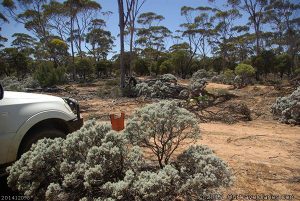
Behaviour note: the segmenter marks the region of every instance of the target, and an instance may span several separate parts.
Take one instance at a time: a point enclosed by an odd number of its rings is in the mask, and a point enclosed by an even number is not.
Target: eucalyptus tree
[[[192,62],[190,61],[191,57],[189,50],[190,48],[188,43],[184,42],[183,43],[174,45],[169,48],[171,58],[168,60],[170,60],[175,71],[175,72],[183,78],[187,78],[185,77],[189,74],[192,74],[192,71],[191,66]]]
[[[213,21],[212,14],[214,10],[213,8],[209,7],[200,7],[194,8],[185,6],[181,8],[181,15],[185,17],[186,21],[186,22],[180,25],[183,29],[182,36],[187,38],[189,43],[190,49],[190,53],[192,57],[196,56],[197,51],[198,52],[204,57],[208,54],[208,50],[207,47],[213,32]]]
[[[129,38],[129,44],[130,62],[130,66],[129,71],[131,74],[131,70],[133,63],[133,54],[134,42],[136,30],[136,24],[137,18],[140,12],[143,5],[145,4],[146,0],[126,0],[127,8],[131,8],[128,12],[128,22],[126,25],[128,30]]]
[[[146,56],[145,57],[152,60],[152,65],[151,63],[152,68],[157,68],[158,66],[158,61],[162,51],[166,50],[166,43],[167,39],[171,36],[171,32],[167,27],[160,25],[160,23],[164,18],[163,16],[152,12],[146,12],[148,13],[143,13],[138,16],[138,22],[141,26],[142,27],[138,29],[137,34],[138,38],[135,42],[143,49],[142,53]]]
[[[29,65],[28,65],[31,58],[23,52],[14,47],[9,47],[11,48],[4,48],[2,54],[3,57],[2,58],[8,66],[8,68],[6,68],[5,73],[8,75],[12,75],[9,73],[14,73],[18,79],[21,79],[25,77],[29,70]]]
[[[64,41],[67,41],[70,45],[73,67],[73,79],[77,78],[76,77],[76,69],[74,64],[75,62],[75,56],[76,52],[80,57],[84,56],[82,46],[85,41],[85,37],[88,31],[88,28],[93,20],[96,19],[97,14],[101,9],[101,5],[94,1],[90,0],[67,0],[63,2],[55,1],[51,1],[46,7],[46,12],[50,20],[51,30],[57,35]]]
[[[246,60],[252,55],[254,54],[255,50],[255,45],[254,47],[255,39],[255,35],[253,34],[248,33],[247,29],[244,31],[237,32],[240,34],[238,35],[233,37],[228,41],[235,47],[232,49],[230,49],[229,54],[231,54],[231,57],[234,57],[234,60],[239,63],[240,63]]]
[[[274,32],[275,37],[275,41],[274,41],[278,46],[279,51],[282,52],[287,48],[289,52],[293,50],[293,45],[297,39],[295,36],[296,34],[297,25],[299,26],[300,22],[300,17],[296,17],[296,13],[299,12],[300,8],[300,3],[293,3],[289,0],[270,0],[270,4],[266,7],[266,22],[270,23]]]
[[[261,50],[262,27],[262,26],[265,16],[265,10],[268,5],[268,0],[228,0],[228,3],[231,5],[235,8],[239,8],[249,14],[249,23],[252,27],[254,31],[256,42],[256,55],[260,55],[259,54]]]
[[[0,21],[2,21],[8,23],[9,22],[5,15],[4,14],[0,12]],[[3,37],[5,36],[0,35],[0,47],[1,47],[5,46],[1,43],[3,42],[6,42],[7,40],[7,38]],[[0,28],[0,32],[2,30],[1,26]]]
[[[129,3],[130,4],[126,3],[124,5],[124,0],[117,0],[118,5],[119,21],[119,28],[120,32],[119,36],[120,40],[120,54],[119,58],[120,62],[120,88],[125,88],[125,64],[124,60],[125,54],[125,46],[124,42],[125,36],[125,29],[126,25],[128,22],[128,16],[130,12],[132,9],[133,2]],[[128,7],[125,7],[126,6]]]
[[[47,12],[50,17],[51,28],[64,40],[70,42],[72,56],[74,62],[75,52],[75,47],[78,53],[82,53],[82,43],[84,42],[84,38],[92,21],[96,18],[97,12],[101,10],[101,5],[94,1],[88,0],[68,0],[61,3],[57,1],[52,1],[47,7]]]
[[[34,53],[34,48],[36,41],[37,40],[33,37],[27,34],[23,33],[14,33],[12,36],[14,39],[11,44],[12,46],[17,48],[17,49],[21,50],[25,53],[29,55],[33,53]]]
[[[101,60],[106,60],[109,52],[112,50],[114,41],[116,39],[112,36],[111,32],[104,29],[105,25],[104,21],[100,19],[96,19],[94,20],[93,20],[91,25],[88,29],[89,31],[86,36],[86,42],[90,44],[91,46],[91,50],[87,45],[86,47],[89,51],[89,53],[93,55],[94,59],[98,62]]]
[[[48,45],[49,49],[49,53],[50,57],[53,61],[54,65],[54,68],[60,67],[66,65],[68,59],[67,59],[69,55],[68,51],[68,47],[67,43],[60,38],[56,36],[51,36],[51,37],[50,41]]]
[[[230,52],[235,48],[233,42],[232,44],[231,40],[235,35],[235,20],[242,16],[241,15],[237,9],[222,10],[216,9],[215,9],[213,18],[217,22],[214,26],[213,33],[214,33],[212,38],[213,38],[211,42],[212,46],[212,48],[215,54],[220,56],[223,60],[228,62],[223,62],[222,65],[223,70],[224,70],[227,64],[226,63],[232,62],[233,58]]]
[[[300,3],[294,3],[288,0],[270,0],[270,4],[266,8],[266,18],[267,16],[266,22],[270,23],[272,28],[274,32],[274,42],[278,47],[278,53],[287,52],[292,59],[292,60],[296,60],[295,58],[297,54],[300,50],[300,22],[300,18],[298,14],[300,9]],[[293,66],[297,65],[295,62]]]
[[[49,17],[45,14],[45,6],[51,1],[47,0],[38,0],[40,1],[32,0],[5,0],[1,3],[7,10],[12,18],[14,19],[18,22],[24,24],[24,27],[29,31],[33,32],[37,38],[38,38],[45,43],[47,43],[49,34],[50,32]]]
[[[209,47],[211,39],[213,32],[213,22],[214,20],[213,15],[214,9],[210,7],[198,7],[194,8],[185,6],[181,8],[181,15],[185,17],[185,23],[181,24],[182,32],[182,37],[187,39],[188,45],[188,54],[185,53],[189,58],[186,62],[185,69],[186,72],[192,71],[191,70],[193,63],[195,57],[199,56],[205,59],[211,50]],[[185,74],[182,75],[185,76]]]

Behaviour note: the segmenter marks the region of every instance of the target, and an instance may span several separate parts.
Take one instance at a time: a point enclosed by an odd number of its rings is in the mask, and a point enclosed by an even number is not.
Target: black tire
[[[23,140],[18,153],[18,158],[20,158],[22,154],[26,152],[31,148],[32,144],[36,143],[39,140],[44,138],[48,138],[53,139],[58,137],[65,138],[66,136],[66,135],[63,131],[56,129],[52,129],[46,128],[48,129],[41,129],[37,130],[25,137],[25,139]]]

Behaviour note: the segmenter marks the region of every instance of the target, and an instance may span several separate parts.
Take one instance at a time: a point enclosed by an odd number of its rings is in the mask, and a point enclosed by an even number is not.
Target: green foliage
[[[76,72],[78,73],[81,78],[85,81],[88,79],[86,78],[92,78],[92,73],[93,75],[95,71],[95,67],[91,59],[87,58],[78,58],[76,62],[75,63]]]
[[[170,73],[173,71],[173,62],[169,60],[165,60],[164,63],[163,61],[159,68],[161,70],[159,70],[161,74],[165,74]]]
[[[191,69],[191,58],[190,53],[186,50],[177,50],[171,53],[171,60],[173,64],[175,72],[177,72],[178,75],[181,75],[182,78],[185,78],[189,73],[190,75]]]
[[[235,75],[233,70],[229,69],[226,69],[223,74],[216,75],[211,78],[212,83],[213,82],[225,84],[233,84],[234,82]]]
[[[227,80],[233,80],[235,76],[234,71],[230,69],[226,69],[224,72],[224,78]]]
[[[156,103],[148,105],[143,108],[138,110],[128,121],[125,133],[130,142],[140,146],[149,148],[157,158],[160,168],[168,164],[174,152],[181,144],[185,140],[191,140],[193,141],[199,138],[200,133],[195,115],[185,109],[178,107],[176,102],[164,101],[162,102]]]
[[[34,78],[39,82],[40,86],[45,87],[50,87],[55,85],[64,83],[65,81],[65,69],[61,68],[54,68],[53,64],[49,62],[43,62],[39,64],[38,65],[34,73]]]
[[[219,74],[224,68],[227,64],[227,62],[221,57],[216,57],[212,58],[211,64],[214,71],[218,73]]]
[[[235,69],[235,74],[236,74],[242,77],[250,77],[254,75],[255,74],[255,70],[251,65],[245,64],[239,64]]]
[[[139,58],[135,60],[133,64],[133,71],[139,75],[149,75],[149,72],[150,64],[148,60],[141,58]]]
[[[282,78],[284,73],[290,74],[291,73],[292,63],[293,65],[293,60],[291,56],[287,54],[280,54],[282,55],[277,55],[276,57],[275,68],[280,74],[281,78]]]
[[[98,79],[100,76],[109,76],[107,75],[111,74],[113,66],[113,63],[111,61],[107,60],[102,60],[97,62],[96,63],[96,67],[97,75]]]
[[[201,69],[199,70],[194,73],[193,74],[191,78],[191,82],[204,79],[208,80],[209,79],[216,75],[216,73],[212,71],[208,71],[204,69]]]
[[[275,60],[276,60],[275,55],[272,51],[262,51],[260,54],[254,57],[253,57],[251,62],[253,66],[254,68],[255,66],[256,71],[259,75],[263,75],[262,74],[266,75],[271,72],[274,72]]]
[[[105,60],[107,59],[108,53],[112,50],[113,44],[114,39],[115,39],[112,35],[110,31],[107,31],[101,28],[96,28],[97,26],[93,22],[93,26],[90,28],[90,32],[86,34],[86,41],[91,44],[92,48],[90,51],[94,58],[99,61],[100,59]],[[95,22],[96,20],[92,21]]]
[[[68,53],[68,46],[66,42],[58,38],[54,38],[50,40],[50,41],[47,45],[49,49],[50,57],[53,58],[54,62],[54,66],[56,67],[63,66],[65,62],[66,58],[69,54]]]
[[[238,75],[234,80],[235,84],[238,85],[239,88],[244,86],[250,83],[250,79],[254,76],[256,71],[255,70],[251,65],[240,63],[235,69],[235,74]]]
[[[4,64],[3,65],[7,67],[2,69],[5,71],[6,75],[15,74],[16,77],[20,79],[20,78],[24,78],[29,71],[29,63],[31,59],[26,53],[16,48],[4,48],[2,54],[2,59],[4,60]]]

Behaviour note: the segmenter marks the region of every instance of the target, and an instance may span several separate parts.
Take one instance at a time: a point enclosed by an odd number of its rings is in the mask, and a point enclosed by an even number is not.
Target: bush
[[[177,83],[177,79],[176,76],[175,76],[172,74],[164,74],[161,76],[161,80],[166,82],[170,82]]]
[[[226,69],[224,72],[224,78],[223,83],[226,84],[232,84],[234,80],[235,76],[234,71],[229,69]]]
[[[39,141],[12,166],[8,169],[10,174],[8,178],[8,185],[19,190],[28,196],[33,196],[37,200],[44,200],[46,195],[46,200],[73,200],[78,199],[87,195],[94,196],[99,195],[94,188],[99,186],[99,190],[103,190],[103,187],[110,181],[116,181],[123,177],[126,171],[123,166],[125,157],[127,153],[125,149],[125,145],[126,141],[123,135],[120,135],[113,131],[111,131],[109,126],[96,124],[94,121],[90,121],[78,131],[68,136],[65,140],[60,138],[53,139],[44,139]]]
[[[111,130],[110,126],[98,124],[94,121],[88,121],[81,129],[68,136],[64,139],[60,138],[52,139],[42,139],[32,146],[30,150],[22,155],[20,159],[7,169],[9,174],[8,179],[8,185],[12,188],[16,189],[35,200],[134,200],[174,200],[179,196],[184,196],[188,201],[199,195],[214,192],[220,187],[228,186],[231,180],[230,173],[226,164],[214,155],[208,148],[199,146],[189,148],[172,163],[162,167],[154,166],[144,156],[143,151],[140,147],[129,144],[124,135]],[[193,135],[198,133],[196,123],[190,113],[172,104],[160,103],[145,107],[164,106],[167,110],[161,118],[156,118],[157,128],[162,129],[164,123],[169,129],[166,135],[171,133],[169,123],[174,126],[173,135],[183,134],[188,135],[195,131]],[[145,134],[147,127],[134,127],[135,132]],[[144,109],[143,116],[146,117],[148,111]],[[160,113],[156,109],[156,117],[160,117]],[[143,120],[143,125],[148,126],[147,122]],[[176,147],[178,141],[172,141]],[[133,116],[133,123],[138,116]],[[184,128],[191,129],[183,132]],[[172,106],[170,111],[167,106]]]
[[[96,93],[98,97],[103,98],[117,98],[122,96],[122,92],[119,86],[112,86],[106,85],[108,86],[103,86],[98,88]]]
[[[18,92],[26,91],[26,88],[38,88],[39,86],[38,82],[31,77],[27,77],[23,80],[19,81],[16,77],[12,76],[10,77],[4,77],[0,82],[1,82],[3,87],[4,87],[4,90],[11,91],[20,91]]]
[[[9,91],[18,91],[20,92],[25,91],[25,86],[19,81],[18,80],[16,77],[12,76],[8,77],[4,77],[0,82],[2,85],[4,89],[4,90]]]
[[[201,69],[199,70],[194,73],[193,74],[191,80],[193,81],[201,79],[208,79],[212,77],[212,75],[213,77],[212,72],[209,72],[204,69]]]
[[[204,77],[204,79],[191,79],[190,86],[191,96],[194,97],[202,96],[204,91],[205,91],[205,89],[207,85],[207,81]]]
[[[150,66],[150,62],[145,59],[139,58],[140,59],[136,59],[133,64],[133,71],[139,75],[149,75],[150,71],[149,73]]]
[[[273,104],[271,108],[273,115],[281,122],[291,124],[299,125],[300,123],[300,87],[298,87],[291,95],[284,97],[277,98],[276,103]]]
[[[173,65],[172,61],[168,60],[166,60],[163,62],[162,63],[159,68],[161,74],[164,74],[169,73],[173,71],[174,71]]]
[[[200,137],[200,133],[195,115],[191,113],[185,109],[178,107],[176,102],[172,101],[162,101],[162,102],[151,104],[137,111],[128,121],[127,127],[125,131],[127,137],[131,143],[144,147],[150,148],[154,155],[156,156],[160,166],[161,167],[169,163],[169,160],[174,152],[183,141],[188,139],[195,140]]]
[[[91,60],[88,58],[78,58],[78,59],[75,64],[76,70],[76,71],[80,76],[83,80],[84,81],[88,80],[87,79],[87,78],[91,78],[92,75],[95,71],[95,67]]]
[[[250,79],[255,75],[255,70],[251,65],[245,64],[239,64],[235,69],[235,74],[239,77],[236,77],[234,81],[238,84],[238,87],[242,87],[248,85],[250,83]]]
[[[177,84],[177,79],[174,75],[170,74],[163,74],[159,79],[146,82],[142,82],[136,85],[134,89],[136,95],[138,96],[142,96],[154,98],[164,98],[162,99],[169,98],[180,98],[180,93],[183,88],[178,85]]]
[[[27,77],[23,80],[22,81],[23,85],[24,83],[25,88],[38,88],[40,87],[39,82],[35,79],[33,77],[29,76],[30,77]]]
[[[216,190],[221,187],[225,187],[231,185],[232,180],[233,180],[231,172],[228,167],[227,164],[213,154],[212,150],[205,146],[198,146],[192,146],[188,149],[178,156],[175,166],[179,171],[180,183],[180,187],[179,192],[186,200],[190,200],[190,197],[194,197],[197,200],[215,200],[208,197],[219,192]]]
[[[39,83],[42,87],[49,87],[64,83],[65,79],[65,70],[62,68],[54,68],[53,64],[51,63],[41,63],[37,68],[34,73],[34,77]]]
[[[215,83],[223,83],[224,81],[224,75],[222,74],[218,75],[216,75],[211,78],[211,81]]]

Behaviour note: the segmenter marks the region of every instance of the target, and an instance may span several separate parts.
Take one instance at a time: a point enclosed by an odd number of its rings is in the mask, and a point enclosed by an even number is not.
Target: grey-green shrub
[[[161,99],[170,98],[179,97],[180,90],[179,92],[178,92],[175,86],[177,85],[177,79],[174,75],[170,74],[166,74],[164,75],[163,75],[157,80],[146,83],[147,82],[142,82],[137,84],[134,89],[137,96],[142,96],[154,98],[163,98]]]
[[[9,91],[17,91],[22,92],[20,91],[25,91],[25,86],[23,86],[19,80],[15,77],[13,76],[9,76],[11,77],[5,77],[1,80],[0,81],[4,89],[4,90]]]
[[[4,78],[0,80],[1,83],[4,88],[4,90],[11,91],[17,91],[21,92],[26,91],[26,88],[38,88],[39,86],[39,82],[38,84],[37,80],[34,80],[33,77],[26,77],[26,78],[22,80],[18,80],[16,77],[12,76],[8,77],[4,77]]]
[[[195,115],[183,108],[180,108],[175,101],[160,101],[162,102],[150,104],[136,111],[132,117],[128,121],[125,132],[127,137],[131,143],[140,146],[150,148],[157,160],[161,168],[162,167],[168,164],[174,152],[181,144],[185,140],[189,140],[196,141],[200,136],[200,132]]]
[[[232,71],[234,70],[226,69],[223,74],[216,75],[211,78],[211,81],[216,83],[227,84],[233,84],[235,76],[234,72]]]
[[[277,98],[275,103],[272,105],[271,109],[274,116],[276,118],[281,122],[291,124],[299,125],[300,123],[300,87],[298,87],[293,93],[285,97],[281,97]]]
[[[33,196],[37,200],[44,200],[46,194],[48,197],[65,198],[68,200],[74,200],[89,194],[97,197],[95,193],[88,193],[95,191],[95,186],[100,188],[104,184],[109,181],[117,180],[123,176],[124,172],[122,164],[126,154],[126,141],[124,137],[111,130],[109,126],[96,124],[95,121],[88,121],[79,131],[67,136],[66,140],[59,138],[53,139],[45,139],[41,140],[36,144],[8,169],[9,173],[8,182],[9,186],[18,190],[29,196]]]
[[[177,77],[172,74],[164,74],[161,76],[161,80],[166,82],[170,82],[177,83]]]
[[[209,79],[213,77],[215,75],[214,72],[210,71],[206,71],[205,69],[201,69],[199,70],[194,73],[193,74],[191,78],[192,82],[194,80],[205,79]]]
[[[148,200],[152,201],[167,200],[174,200],[179,197],[183,197],[187,200],[199,200],[199,195],[206,195],[212,192],[216,192],[218,188],[229,186],[231,179],[231,173],[225,163],[214,155],[210,149],[201,146],[191,147],[175,159],[169,164],[162,167],[156,166],[144,156],[142,148],[129,143],[125,135],[111,130],[110,126],[98,124],[94,121],[88,121],[80,130],[68,135],[65,140],[61,138],[51,139],[42,139],[32,146],[30,150],[22,155],[20,159],[8,168],[8,185],[13,188],[36,200],[107,200],[135,201]],[[160,103],[166,107],[161,108],[162,116],[156,111],[157,127],[162,128],[163,124],[169,123],[174,126],[174,135],[181,132],[178,128],[188,128],[192,126],[191,131],[184,133],[189,134],[193,131],[198,135],[196,124],[190,114],[170,103],[172,110],[165,110],[168,104]],[[146,128],[142,126],[133,128],[141,130]],[[147,114],[143,115],[146,109],[141,114],[146,118]],[[176,121],[179,125],[174,125]]]
[[[233,179],[231,172],[226,163],[219,158],[214,155],[211,149],[205,146],[195,145],[186,150],[176,158],[175,166],[179,171],[180,181],[180,187],[179,192],[186,200],[190,200],[191,197],[193,197],[197,200],[210,200],[209,196],[217,193],[219,187],[226,187],[231,185]]]
[[[207,81],[204,77],[203,79],[191,79],[189,87],[190,89],[191,97],[196,97],[205,95],[202,93],[204,92],[207,85]]]

